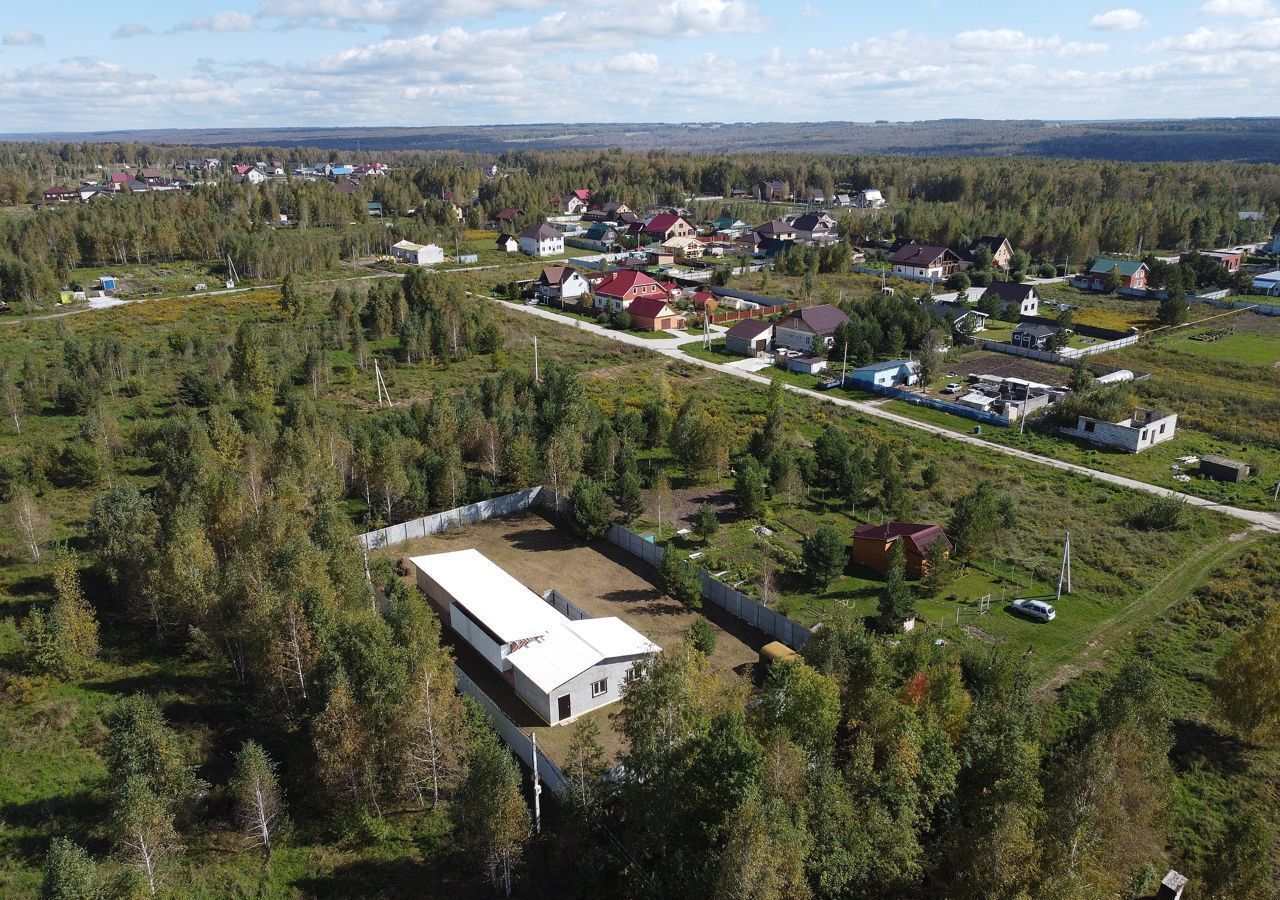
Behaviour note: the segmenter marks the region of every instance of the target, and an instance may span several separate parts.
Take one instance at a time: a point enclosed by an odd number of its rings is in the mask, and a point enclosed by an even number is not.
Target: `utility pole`
[[[845,383],[847,363],[847,356],[848,346],[847,341],[844,344],[842,362],[840,386],[844,387]]]
[[[382,375],[377,357],[374,358],[375,370],[375,381],[377,390],[379,407],[383,406],[384,397],[385,399],[385,404],[389,407],[393,405],[389,392],[385,384],[385,380]]]
[[[1057,601],[1060,603],[1065,583],[1065,590],[1068,595],[1072,592],[1071,581],[1071,562],[1070,539],[1069,531],[1067,531],[1065,537],[1063,557],[1057,593]]]
[[[536,335],[533,336],[535,371],[535,385],[540,383],[539,357],[538,352],[538,343]]]
[[[535,834],[540,834],[540,795],[542,791],[538,766],[537,734],[531,730],[532,752],[531,757],[532,777],[534,801],[534,822]]]

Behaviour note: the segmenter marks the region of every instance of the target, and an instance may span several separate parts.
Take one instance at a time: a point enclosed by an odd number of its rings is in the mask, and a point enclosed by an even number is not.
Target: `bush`
[[[1037,271],[1040,278],[1050,278],[1058,276],[1058,267],[1057,267],[1051,263],[1045,263],[1040,265]]]
[[[686,631],[685,640],[697,651],[704,656],[709,657],[715,652],[717,641],[714,627],[704,618],[699,615]]]
[[[59,453],[53,479],[62,486],[81,487],[92,487],[100,481],[102,474],[102,466],[97,453],[92,446],[78,441],[69,444]]]
[[[570,498],[572,523],[576,533],[588,540],[602,537],[608,529],[613,513],[613,504],[602,488],[593,480],[586,476],[581,476],[575,484]]]
[[[977,287],[986,287],[990,285],[992,281],[992,275],[990,271],[971,271],[969,274],[971,285]]]
[[[1185,522],[1189,504],[1185,500],[1169,496],[1152,496],[1144,502],[1142,506],[1128,516],[1128,522],[1134,528],[1145,531],[1156,531],[1173,530],[1181,527]]]

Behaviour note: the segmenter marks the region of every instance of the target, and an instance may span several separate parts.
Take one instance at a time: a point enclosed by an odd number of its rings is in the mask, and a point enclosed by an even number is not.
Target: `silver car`
[[[1013,611],[1031,619],[1046,623],[1056,619],[1056,612],[1053,606],[1043,601],[1027,599],[1020,599],[1012,602],[1011,606]]]

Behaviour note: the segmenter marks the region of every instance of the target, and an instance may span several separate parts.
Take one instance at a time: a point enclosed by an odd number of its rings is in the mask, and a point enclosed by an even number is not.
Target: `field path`
[[[1210,573],[1228,559],[1244,551],[1264,529],[1255,527],[1204,547],[1170,570],[1136,600],[1105,621],[1083,649],[1070,655],[1070,659],[1054,660],[1046,679],[1036,690],[1036,696],[1044,699],[1083,672],[1101,667],[1114,649],[1122,639],[1153,620],[1168,609],[1187,598],[1206,580]]]

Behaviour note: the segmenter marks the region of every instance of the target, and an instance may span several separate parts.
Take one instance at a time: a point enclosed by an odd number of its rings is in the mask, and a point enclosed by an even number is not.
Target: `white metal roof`
[[[508,654],[507,660],[544,692],[549,692],[604,660],[656,652],[661,649],[617,617],[572,621],[474,548],[411,558],[412,563],[431,578],[474,618],[506,644],[523,641],[529,642]]]

